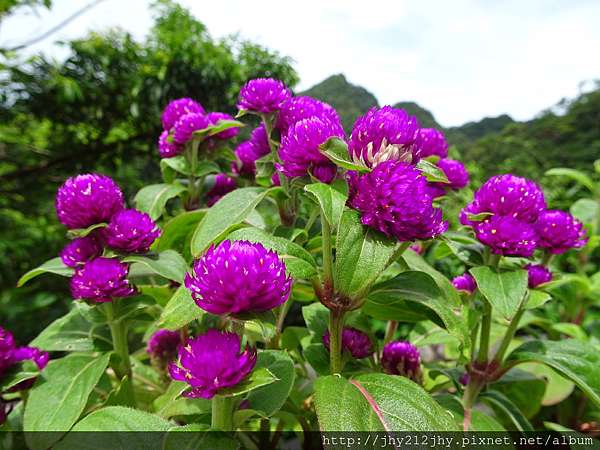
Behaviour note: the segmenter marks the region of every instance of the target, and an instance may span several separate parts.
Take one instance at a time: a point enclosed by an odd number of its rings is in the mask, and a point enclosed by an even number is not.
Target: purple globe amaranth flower
[[[334,122],[316,117],[300,120],[291,126],[286,134],[282,139],[279,155],[282,162],[281,170],[284,175],[289,178],[305,176],[309,173],[324,183],[329,183],[334,179],[337,172],[337,166],[320,152],[319,146],[332,137],[344,138],[343,128],[339,122]]]
[[[524,267],[528,270],[528,284],[529,288],[535,288],[540,285],[552,281],[553,276],[551,271],[543,265],[532,264],[528,264]]]
[[[157,360],[163,362],[173,360],[177,354],[178,347],[181,342],[180,332],[162,329],[155,332],[150,339],[147,346],[147,352],[153,360]]]
[[[287,133],[287,130],[297,122],[304,119],[312,117],[317,117],[323,120],[327,120],[336,123],[341,123],[339,116],[333,107],[328,104],[308,96],[297,96],[289,99],[284,102],[280,109],[277,117],[276,128],[280,130],[283,136]]]
[[[225,240],[217,247],[211,246],[205,254],[194,263],[192,272],[185,275],[185,285],[191,292],[193,298],[199,307],[212,314],[230,314],[266,311],[274,308],[285,302],[289,297],[292,285],[292,279],[286,275],[285,264],[274,251],[268,250],[261,244],[244,241],[232,241]]]
[[[80,299],[98,303],[112,301],[112,297],[125,297],[133,295],[137,292],[135,288],[131,286],[127,278],[129,268],[127,264],[111,258],[99,257],[86,263],[83,267],[76,270],[71,280],[71,292],[74,299],[78,300]]]
[[[238,334],[210,329],[205,333],[187,342],[185,346],[179,347],[179,354],[178,363],[170,362],[169,371],[172,378],[177,381],[183,381],[191,386],[191,389],[182,395],[192,398],[204,398],[209,399],[215,396],[222,389],[233,387],[242,381],[252,370],[256,362],[256,349],[248,347],[240,353],[240,339]]]
[[[533,225],[519,220],[511,216],[503,216],[493,215],[476,224],[474,228],[477,239],[491,248],[492,253],[507,256],[519,256],[528,257],[532,255],[538,243],[538,239],[534,229]]]
[[[509,174],[493,176],[487,181],[475,192],[473,202],[463,209],[461,216],[461,223],[468,225],[475,225],[468,219],[467,214],[493,213],[495,215],[512,217],[526,223],[534,223],[542,211],[547,207],[542,190],[537,184],[530,180]]]
[[[170,131],[181,117],[191,113],[204,115],[205,111],[199,103],[189,98],[181,98],[172,101],[166,106],[162,114],[161,119],[164,131]]]
[[[404,111],[390,106],[385,106],[380,109],[373,107],[364,115],[357,119],[352,130],[349,142],[349,152],[353,158],[361,161],[371,168],[383,161],[392,160],[413,160],[412,149],[419,126],[417,119]]]
[[[163,131],[159,137],[158,148],[159,154],[161,158],[168,158],[173,157],[179,155],[183,151],[184,147],[176,143],[169,140],[169,131]]]
[[[30,360],[35,363],[39,370],[43,370],[47,365],[49,357],[48,353],[33,347],[18,347],[11,332],[0,327],[0,379],[5,375],[7,371],[17,364],[26,360]],[[16,386],[11,391],[26,389],[33,383],[27,383],[28,379],[24,382],[20,383]]]
[[[210,124],[207,117],[200,113],[188,113],[190,114],[183,115],[175,124],[173,128],[173,138],[174,142],[180,145],[183,145],[193,139],[193,135],[195,131],[206,129]]]
[[[260,113],[271,113],[279,110],[285,101],[291,97],[291,92],[283,82],[270,78],[258,78],[250,80],[241,88],[238,101],[238,109],[243,110]]]
[[[539,246],[545,249],[552,254],[560,254],[565,252],[572,248],[579,248],[584,246],[588,240],[583,224],[569,213],[564,211],[556,210],[547,210],[541,213],[535,225],[539,238]]]
[[[60,253],[60,257],[63,263],[67,266],[74,268],[84,264],[88,261],[102,254],[103,248],[96,238],[90,235],[84,237],[76,238],[66,245]]]
[[[455,288],[460,291],[464,291],[471,294],[476,290],[477,286],[474,278],[467,271],[461,275],[453,278],[452,283]]]
[[[58,190],[55,203],[57,215],[60,222],[70,229],[85,228],[103,222],[108,222],[113,215],[124,208],[124,199],[122,191],[116,183],[109,177],[97,174],[82,174],[68,179]]]
[[[440,159],[437,163],[437,165],[445,174],[449,182],[448,184],[444,183],[438,183],[444,188],[448,188],[454,190],[458,190],[463,188],[469,184],[469,174],[465,167],[460,161],[449,159]]]
[[[370,338],[367,334],[357,329],[350,327],[344,327],[342,333],[342,350],[348,351],[354,358],[359,359],[369,357],[374,351]],[[330,334],[328,329],[322,338],[325,346],[329,351],[330,347]]]
[[[234,171],[239,174],[244,175],[254,175],[256,170],[256,160],[270,153],[270,148],[267,134],[263,123],[261,125],[253,130],[249,140],[238,145],[235,151],[237,158],[241,164],[239,166],[234,164]]]
[[[107,245],[113,249],[129,253],[145,253],[160,235],[161,231],[149,215],[140,211],[133,209],[125,209],[114,215],[106,228],[102,230],[102,235]]]
[[[389,237],[394,237],[400,241],[412,241],[418,239],[425,240],[436,236],[446,231],[448,224],[442,218],[442,211],[438,208],[434,208],[432,199],[428,192],[426,179],[419,170],[406,162],[386,161],[377,165],[372,172],[361,175],[354,174],[349,177],[350,187],[349,205],[361,212],[361,222],[383,233]]]
[[[220,112],[212,112],[207,115],[209,125],[217,125],[219,121],[230,121],[234,120],[233,117],[228,114]],[[238,135],[239,131],[239,127],[231,127],[214,135],[212,137],[223,140],[227,140],[233,138]]]
[[[400,375],[411,379],[416,382],[420,382],[421,374],[421,368],[420,353],[416,346],[408,342],[402,341],[392,341],[385,345],[382,353],[381,364],[385,372],[392,375]]]
[[[464,386],[466,386],[469,384],[470,380],[470,374],[467,372],[466,372],[462,374],[459,379],[459,383]]]
[[[209,207],[213,205],[218,201],[225,195],[230,192],[236,189],[237,185],[235,179],[230,177],[225,174],[217,174],[215,177],[214,186],[206,193],[206,202]]]
[[[420,158],[425,158],[431,156],[438,156],[441,158],[446,158],[448,153],[448,144],[442,132],[433,128],[422,128],[416,133],[413,151],[414,158],[417,162]]]

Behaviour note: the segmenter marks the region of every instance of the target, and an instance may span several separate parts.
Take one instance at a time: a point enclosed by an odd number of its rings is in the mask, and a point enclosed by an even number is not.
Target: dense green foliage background
[[[67,286],[54,278],[42,278],[22,289],[14,288],[19,275],[56,255],[64,243],[64,230],[55,218],[53,200],[56,189],[67,177],[82,172],[97,171],[113,176],[125,190],[129,198],[142,186],[159,179],[156,139],[160,131],[160,111],[170,99],[188,96],[200,101],[207,109],[234,112],[237,92],[246,79],[264,76],[279,78],[293,88],[299,79],[289,58],[238,37],[217,40],[211,37],[205,26],[179,5],[168,1],[155,3],[156,22],[144,41],[136,41],[124,30],[108,30],[66,43],[70,55],[62,62],[41,55],[26,59],[19,53],[1,49],[0,104],[0,313],[5,327],[13,329],[22,341],[27,341],[48,323],[63,313],[70,302]],[[547,169],[558,166],[589,171],[592,163],[600,154],[600,84],[597,89],[560,104],[560,114],[551,108],[529,122],[516,122],[507,115],[484,119],[444,130],[453,147],[451,154],[464,160],[470,169],[473,187],[495,173],[510,172],[542,181],[554,207],[566,207],[585,193],[569,180],[543,178]],[[366,88],[350,84],[343,75],[337,73],[303,93],[327,101],[338,110],[345,128],[349,132],[356,117],[379,102]],[[433,114],[416,103],[405,101],[395,105],[415,114],[424,126],[441,128]],[[50,1],[12,1],[0,8],[0,20],[23,4],[49,7]],[[41,321],[38,312],[42,308],[45,312]]]

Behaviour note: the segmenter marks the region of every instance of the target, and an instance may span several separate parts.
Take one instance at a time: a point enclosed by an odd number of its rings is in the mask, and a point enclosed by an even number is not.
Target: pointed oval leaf
[[[143,188],[136,194],[134,201],[137,209],[146,213],[154,220],[157,220],[163,213],[166,205],[169,200],[179,195],[187,189],[183,186],[178,184],[170,184],[162,183],[160,184],[150,185]]]
[[[41,265],[31,270],[26,273],[19,279],[17,283],[17,288],[22,286],[29,281],[34,278],[45,273],[51,273],[67,277],[72,277],[74,270],[63,263],[60,257],[56,257],[47,261]]]
[[[505,319],[510,320],[514,317],[525,298],[527,292],[528,276],[527,271],[521,270],[502,272],[495,271],[488,267],[484,266],[480,266],[469,270],[475,279],[479,290],[488,301],[492,307],[502,315]]]
[[[248,399],[252,409],[264,412],[266,416],[271,416],[281,408],[287,399],[292,389],[295,379],[295,372],[293,360],[286,352],[274,350],[264,350],[258,354],[256,368],[267,368],[278,380],[271,384],[256,389],[249,393]]]
[[[131,255],[123,259],[124,262],[135,263],[143,265],[148,268],[153,272],[167,279],[175,281],[182,284],[188,268],[186,261],[184,259],[179,253],[174,250],[166,250],[157,254],[149,255]]]
[[[175,292],[165,307],[158,321],[158,327],[171,330],[177,330],[191,322],[202,317],[206,312],[196,305],[189,292],[182,284]]]
[[[337,229],[343,213],[347,199],[347,196],[330,185],[322,183],[315,183],[304,186],[304,190],[311,195],[320,207],[322,213],[332,229],[336,230]]]

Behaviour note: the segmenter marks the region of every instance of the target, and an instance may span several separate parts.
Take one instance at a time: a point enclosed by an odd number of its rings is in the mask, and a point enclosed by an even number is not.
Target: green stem
[[[541,265],[546,266],[546,267],[549,266],[553,259],[555,255],[549,252],[546,252],[543,257]]]
[[[520,320],[524,312],[523,303],[511,321],[509,326],[497,351],[493,359],[498,363],[502,363],[505,353],[513,338],[515,334]]]
[[[285,319],[293,303],[293,298],[289,298],[283,305],[281,305],[277,319],[276,326],[276,331],[275,335],[269,344],[269,347],[272,348],[278,349],[280,345],[280,339],[282,332]]]
[[[386,327],[386,330],[384,338],[384,345],[388,343],[393,340],[395,334],[398,328],[398,323],[397,321],[389,320]]]
[[[324,280],[325,290],[332,292],[334,287],[333,282],[333,268],[332,245],[331,230],[330,225],[322,212],[321,217],[322,239],[322,250],[323,262]]]
[[[332,374],[341,373],[342,369],[342,336],[344,317],[344,312],[337,310],[330,310],[330,320],[329,324],[330,340],[330,369]]]
[[[409,248],[412,243],[413,242],[402,242],[396,250],[390,259],[388,263],[388,265],[389,265],[396,261],[405,251],[405,250]]]
[[[484,385],[482,381],[472,377],[464,391],[462,400],[464,411],[463,431],[465,432],[469,430],[470,425],[471,421],[471,416],[472,408],[476,400]]]
[[[487,264],[490,266],[494,268],[497,268],[499,264],[501,256],[502,255],[490,253],[488,259]]]
[[[486,302],[484,302],[484,310],[482,320],[481,328],[480,345],[477,358],[477,363],[487,363],[488,358],[489,354],[490,334],[491,328],[491,306]]]
[[[230,397],[226,397],[219,395],[215,395],[212,399],[212,409],[211,426],[212,430],[227,431],[233,431],[233,399]]]
[[[186,158],[188,161],[190,168],[190,173],[188,177],[188,192],[189,196],[188,201],[188,208],[191,209],[194,207],[199,196],[196,188],[197,182],[196,175],[198,160],[198,149],[201,142],[195,139],[192,142],[191,146],[187,148],[186,154]]]
[[[120,381],[125,376],[132,377],[127,336],[127,328],[123,321],[118,319],[116,312],[115,298],[113,301],[105,303],[105,309],[111,334],[114,352],[119,357],[119,363],[112,368]]]

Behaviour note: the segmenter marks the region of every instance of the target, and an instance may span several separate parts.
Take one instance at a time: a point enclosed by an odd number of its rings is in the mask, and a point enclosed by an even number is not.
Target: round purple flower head
[[[437,165],[445,174],[450,184],[440,183],[441,187],[457,190],[461,189],[468,185],[469,181],[469,175],[464,165],[460,161],[449,159],[440,159],[437,163]]]
[[[236,189],[237,186],[234,178],[229,177],[225,174],[217,174],[215,177],[215,181],[213,187],[207,192],[206,197],[206,202],[209,207],[213,205],[225,195],[230,192]]]
[[[124,199],[123,194],[118,185],[109,177],[97,174],[83,174],[68,179],[58,190],[55,203],[56,210],[59,221],[69,229],[86,228],[92,225],[104,222],[108,222],[113,215],[124,208]]]
[[[147,346],[147,353],[154,359],[162,361],[166,361],[173,360],[177,354],[178,347],[181,342],[180,334],[176,331],[162,329],[155,332],[150,339]]]
[[[101,231],[107,245],[114,249],[129,253],[143,253],[147,252],[152,244],[160,236],[161,231],[149,215],[140,211],[133,209],[125,209],[114,215],[106,228]]]
[[[344,134],[341,124],[332,122],[315,117],[311,117],[297,122],[289,128],[288,132],[282,139],[279,155],[282,162],[282,173],[289,178],[306,176],[309,172],[316,178],[325,183],[330,183],[334,178],[337,172],[337,167],[319,151],[319,146],[332,136],[343,138]]]
[[[528,257],[532,255],[538,243],[537,236],[532,225],[516,219],[511,216],[501,216],[493,215],[476,224],[474,228],[477,239],[491,248],[492,253],[508,256],[519,256]]]
[[[476,290],[477,286],[474,278],[467,272],[466,272],[461,275],[453,278],[452,283],[455,288],[460,291],[464,291],[471,294]]]
[[[532,223],[536,221],[539,215],[546,207],[544,195],[541,189],[537,184],[530,180],[509,174],[493,176],[480,187],[475,193],[473,202],[464,209],[461,216],[461,223],[468,225],[474,225],[467,219],[466,214],[491,213],[502,216],[510,216],[523,222]]]
[[[268,154],[270,150],[267,134],[263,123],[261,125],[253,130],[249,140],[238,145],[235,151],[237,157],[241,165],[234,165],[234,172],[244,175],[253,175],[256,170],[255,164],[256,160]]]
[[[97,239],[89,235],[84,237],[76,238],[66,245],[60,253],[60,257],[63,263],[67,266],[75,268],[96,257],[101,255],[103,250],[102,246]]]
[[[386,373],[393,375],[400,375],[411,379],[416,382],[420,382],[421,375],[420,360],[420,352],[413,344],[403,341],[392,341],[385,345],[382,355],[381,362],[383,368]]]
[[[232,387],[241,382],[252,370],[256,362],[256,349],[248,347],[240,353],[240,339],[238,334],[210,329],[206,333],[188,341],[185,346],[179,348],[178,364],[173,362],[169,366],[169,371],[172,378],[177,381],[184,381],[190,385],[192,389],[182,394],[187,397],[211,399],[214,395],[218,394],[220,389]]]
[[[269,78],[258,78],[249,81],[241,88],[238,103],[238,109],[261,113],[271,113],[279,110],[284,102],[291,97],[291,92],[282,81]]]
[[[352,130],[349,142],[349,151],[352,158],[361,160],[370,167],[375,167],[379,162],[390,160],[412,160],[411,150],[414,143],[419,125],[417,119],[401,109],[397,109],[385,105],[382,109],[372,108],[364,115],[357,119]]]
[[[545,249],[552,254],[560,254],[565,252],[572,248],[579,248],[585,245],[589,239],[586,236],[586,232],[582,224],[568,212],[557,210],[547,210],[541,213],[535,225],[539,238],[539,246]]]
[[[205,129],[210,125],[207,116],[199,113],[190,113],[182,116],[175,124],[173,130],[173,138],[174,142],[180,145],[184,145],[193,138],[193,133],[196,131]]]
[[[425,158],[431,156],[438,156],[441,158],[446,158],[448,153],[448,144],[442,132],[433,128],[421,128],[416,134],[413,153],[416,161],[422,158]]]
[[[39,370],[43,370],[48,362],[49,356],[47,352],[40,351],[38,348],[30,347],[18,347],[11,332],[0,327],[0,379],[4,376],[7,371],[15,365],[26,360],[30,360],[35,363]],[[32,384],[31,380],[26,380],[13,388],[13,390],[20,390],[29,388]]]
[[[553,276],[551,271],[543,265],[532,264],[528,264],[524,266],[528,272],[528,284],[529,288],[535,288],[540,285],[552,281]]]
[[[433,207],[433,201],[427,189],[427,181],[420,171],[406,162],[386,161],[377,165],[372,172],[357,176],[350,177],[350,194],[349,205],[361,212],[361,222],[383,233],[387,236],[392,236],[401,241],[425,240],[436,236],[446,231],[448,224],[442,220],[442,213],[441,209]]]
[[[286,134],[288,129],[297,122],[306,118],[315,117],[335,123],[340,123],[340,119],[335,109],[328,104],[308,96],[296,96],[285,101],[281,107],[277,117],[276,128],[280,130],[283,136]]]
[[[83,267],[76,270],[71,280],[71,292],[74,299],[80,299],[87,300],[98,303],[112,301],[112,297],[126,297],[136,294],[136,289],[131,286],[127,278],[129,268],[127,264],[121,262],[116,259],[99,257],[86,263]]]
[[[350,327],[344,327],[342,334],[342,350],[346,350],[351,354],[353,358],[360,359],[368,357],[373,353],[373,349],[371,341],[367,334],[357,329]],[[328,329],[323,336],[323,342],[328,351],[330,348],[330,334]]]
[[[217,125],[219,121],[230,121],[234,120],[233,117],[228,114],[220,112],[212,112],[207,115],[209,125]],[[218,133],[212,137],[223,140],[227,140],[237,136],[239,132],[239,128],[235,127],[232,127]]]
[[[232,241],[225,240],[217,247],[211,246],[205,254],[194,263],[192,273],[186,274],[185,285],[191,292],[193,298],[199,307],[212,314],[230,314],[265,311],[275,308],[287,300],[291,292],[292,279],[286,275],[286,268],[284,263],[274,251],[268,250],[261,244],[244,241]]]
[[[158,146],[158,150],[161,158],[168,158],[176,156],[180,154],[183,150],[183,146],[177,144],[177,143],[169,141],[169,131],[163,131],[159,137]]]
[[[192,113],[204,115],[205,112],[202,106],[197,102],[189,98],[180,98],[172,101],[166,106],[162,114],[161,119],[164,131],[170,131],[181,117],[187,114]]]

